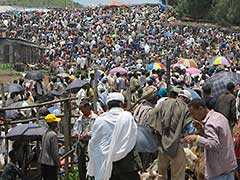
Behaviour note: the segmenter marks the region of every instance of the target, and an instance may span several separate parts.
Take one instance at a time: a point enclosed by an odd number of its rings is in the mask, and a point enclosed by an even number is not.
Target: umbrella
[[[132,49],[130,48],[124,48],[123,51],[130,52],[132,52]]]
[[[14,103],[13,103],[8,106],[9,107],[24,107],[34,105],[36,104],[30,101],[19,101]]]
[[[141,34],[143,33],[137,35],[138,38],[141,38],[145,37],[145,34]]]
[[[15,140],[20,139],[20,140],[24,139],[29,140],[41,140],[42,135],[46,132],[47,129],[37,124],[21,124],[23,125],[19,125],[13,128],[6,134],[6,138],[11,140]]]
[[[195,61],[191,59],[188,59],[180,58],[178,62],[180,64],[182,64],[187,67],[192,68],[197,68],[197,65]]]
[[[165,31],[164,36],[168,37],[172,37],[172,33],[170,32],[166,32]]]
[[[105,76],[107,75],[101,70],[97,70],[97,75],[99,80],[100,80]],[[94,71],[91,71],[90,74],[94,74]]]
[[[8,93],[16,92],[20,92],[24,91],[24,89],[20,84],[12,83],[10,84],[4,85],[4,92],[10,92]]]
[[[177,68],[177,67],[181,69],[186,69],[186,68],[183,64],[176,63],[174,64],[173,65],[172,63],[171,68]]]
[[[56,96],[57,97],[62,95],[62,93],[56,90],[53,90],[49,92],[48,95],[51,96]]]
[[[191,93],[192,99],[201,99],[201,98],[197,92],[192,89],[185,87],[183,87],[183,89],[189,91]]]
[[[47,109],[51,114],[53,114],[57,115],[61,114],[61,108],[58,106],[53,106]]]
[[[82,80],[76,79],[74,81],[70,83],[66,89],[66,90],[70,90],[79,89],[83,87],[83,86],[87,84],[87,82]]]
[[[189,68],[185,71],[188,73],[192,75],[199,74],[202,72],[198,69],[196,68]]]
[[[211,59],[210,60],[210,64],[215,65],[223,65],[230,66],[230,64],[229,60],[222,56],[216,56]]]
[[[137,136],[136,149],[138,152],[142,152],[153,153],[158,151],[159,144],[158,137],[154,134],[152,129],[150,127],[138,126],[138,132]]]
[[[26,115],[30,114],[32,109],[30,108],[25,108],[27,109],[22,109],[18,111],[19,110],[6,110],[5,113],[6,113],[5,115],[6,119],[15,119],[19,117],[20,113],[21,112]],[[20,101],[18,102],[13,103],[6,107],[16,108],[14,107],[25,107],[36,104],[30,101]]]
[[[44,78],[44,74],[42,72],[38,71],[29,71],[31,72],[27,72],[25,76],[26,79],[36,80],[40,80]]]
[[[110,70],[110,73],[111,75],[119,72],[121,74],[126,74],[129,72],[127,70],[121,67],[115,67],[117,68],[112,68],[114,69]]]
[[[155,70],[160,69],[165,69],[166,68],[163,64],[159,63],[155,63],[157,62],[149,64],[146,68],[148,70],[150,70],[157,69]]]
[[[236,84],[240,82],[240,74],[239,74],[232,72],[221,72],[217,73],[213,76],[206,80],[207,81],[203,84],[206,85],[210,85],[210,86],[212,89],[212,95],[215,97],[219,96],[219,95],[225,91],[226,91],[226,87],[229,82],[232,82]]]

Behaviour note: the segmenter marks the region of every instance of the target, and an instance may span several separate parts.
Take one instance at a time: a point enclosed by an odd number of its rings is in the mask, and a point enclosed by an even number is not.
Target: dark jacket
[[[215,110],[220,113],[221,113],[229,120],[229,124],[232,129],[237,119],[236,116],[236,98],[230,91],[226,91],[226,92],[219,96],[216,103]]]

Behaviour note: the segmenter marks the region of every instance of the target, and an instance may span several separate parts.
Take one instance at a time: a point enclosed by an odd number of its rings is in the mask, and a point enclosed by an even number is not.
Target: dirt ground
[[[12,69],[0,69],[0,83],[7,84],[5,83],[9,83],[15,80],[20,78],[21,77],[22,77],[21,73],[17,72]]]
[[[19,78],[23,77],[22,73],[20,72],[18,72],[12,69],[0,69],[0,84],[2,83],[4,84],[13,82],[14,80],[18,80]],[[48,82],[48,73],[45,73],[44,83],[47,84]]]

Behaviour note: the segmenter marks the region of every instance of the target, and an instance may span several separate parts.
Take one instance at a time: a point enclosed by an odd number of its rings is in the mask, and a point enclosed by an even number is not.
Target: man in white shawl
[[[134,148],[136,144],[137,136],[137,126],[131,113],[123,110],[121,107],[124,102],[124,96],[120,93],[110,93],[107,98],[107,103],[109,111],[104,113],[98,117],[95,121],[92,132],[92,136],[89,142],[88,150],[90,159],[88,166],[88,172],[87,172],[89,176],[94,176],[95,180],[124,180],[128,179],[135,180],[140,180],[138,172],[142,167],[140,158],[138,154]]]

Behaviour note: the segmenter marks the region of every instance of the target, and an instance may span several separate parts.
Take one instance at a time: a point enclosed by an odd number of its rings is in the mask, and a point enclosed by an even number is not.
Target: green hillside
[[[81,5],[70,0],[0,0],[0,5],[14,5],[18,6],[33,7],[76,7]]]

